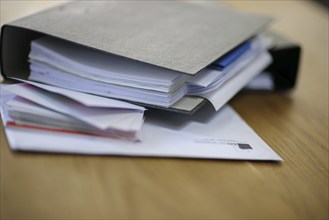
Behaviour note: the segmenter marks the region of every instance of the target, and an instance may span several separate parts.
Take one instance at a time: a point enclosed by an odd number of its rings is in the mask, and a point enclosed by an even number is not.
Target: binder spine
[[[288,40],[282,36],[272,32],[265,32],[264,35],[268,36],[273,40],[274,46],[270,50],[273,60],[272,64],[264,71],[271,73],[272,78],[274,83],[274,91],[285,91],[290,90],[296,86],[298,73],[299,69],[302,50],[302,48],[297,44]]]
[[[23,79],[27,79],[29,75],[29,69],[28,56],[30,49],[30,42],[34,39],[45,35],[35,31],[11,25],[4,25],[1,29],[1,35],[0,50],[1,56],[0,60],[1,72],[5,78],[10,77],[14,77]]]

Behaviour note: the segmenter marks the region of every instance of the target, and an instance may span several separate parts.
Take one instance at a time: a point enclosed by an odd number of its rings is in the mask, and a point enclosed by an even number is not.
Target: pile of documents
[[[44,37],[32,41],[29,57],[31,73],[28,80],[40,82],[64,88],[92,94],[156,106],[169,107],[187,95],[191,95],[205,97],[210,100],[213,93],[222,93],[221,86],[231,78],[240,76],[250,78],[262,72],[270,63],[271,59],[267,51],[269,44],[268,40],[257,37],[250,39],[238,46],[197,74],[192,76],[175,71],[132,60],[84,47],[62,40],[51,37]],[[216,105],[217,101],[214,101],[214,105],[217,110],[221,107]]]
[[[259,34],[271,20],[269,17],[249,15],[236,12],[220,4],[203,4],[191,1],[75,1],[65,5],[42,12],[11,23],[3,28],[2,53],[5,58],[2,62],[3,72],[10,78],[21,81],[17,84],[2,86],[1,101],[1,114],[10,147],[15,150],[141,156],[211,158],[265,160],[281,160],[253,130],[228,106],[224,106],[234,95],[271,64],[272,59],[268,51],[271,42]],[[149,109],[144,120],[145,107]],[[23,49],[18,52],[17,45]]]
[[[135,105],[111,99],[85,94],[41,84],[25,81],[25,83],[4,86],[4,90],[16,96],[3,105],[11,118],[6,125],[28,129],[47,130],[53,132],[63,132],[72,134],[91,135],[134,141],[138,141],[137,133],[140,129],[144,120],[143,116],[145,108]]]
[[[83,154],[96,155],[115,155],[136,156],[194,158],[223,159],[256,160],[260,160],[281,161],[282,159],[247,125],[231,107],[225,105],[220,111],[216,111],[210,106],[206,106],[192,116],[188,115],[183,115],[179,113],[165,112],[161,110],[147,111],[145,121],[139,135],[141,140],[133,142],[116,139],[112,139],[99,135],[76,134],[69,132],[65,132],[46,129],[31,129],[20,126],[8,126],[14,119],[11,117],[10,112],[6,104],[11,102],[16,99],[14,94],[8,91],[8,86],[5,86],[1,93],[1,112],[2,120],[5,125],[5,130],[8,142],[12,150],[19,151],[28,151]]]
[[[31,45],[31,51],[29,55],[31,72],[29,79],[61,87],[108,97],[116,98],[162,106],[169,106],[178,100],[187,93],[187,89],[184,84],[188,76],[184,74],[180,74],[176,72],[131,60],[130,60],[70,43],[50,37],[45,37],[33,41]]]

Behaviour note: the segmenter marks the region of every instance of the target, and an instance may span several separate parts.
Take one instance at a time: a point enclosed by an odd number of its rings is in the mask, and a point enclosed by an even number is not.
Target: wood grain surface
[[[303,48],[303,52],[297,87],[290,93],[261,94],[257,93],[240,93],[230,103],[234,108],[247,122],[285,161],[281,163],[180,159],[134,158],[127,157],[63,155],[36,153],[21,153],[10,151],[2,127],[0,152],[1,166],[1,219],[177,219],[328,219],[328,38],[328,11],[311,1],[229,1],[226,3],[242,11],[276,16],[276,21],[271,28],[300,43]],[[59,3],[58,1],[1,1],[1,24]]]

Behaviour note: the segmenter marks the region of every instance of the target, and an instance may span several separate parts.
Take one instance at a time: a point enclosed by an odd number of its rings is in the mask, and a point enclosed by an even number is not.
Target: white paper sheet
[[[143,156],[162,157],[176,157],[197,158],[220,159],[257,160],[263,160],[280,161],[282,160],[235,112],[231,107],[227,106],[216,112],[209,105],[204,108],[199,110],[195,115],[191,116],[177,114],[160,111],[150,111],[146,118],[146,121],[141,131],[141,142],[133,143],[105,138],[96,137],[81,135],[72,135],[61,133],[9,127],[4,127],[10,147],[14,150],[66,153],[110,155]],[[4,125],[9,118],[5,111],[1,107],[1,114]],[[13,97],[9,95],[2,94],[2,106]],[[236,143],[241,143],[251,147],[243,148]]]

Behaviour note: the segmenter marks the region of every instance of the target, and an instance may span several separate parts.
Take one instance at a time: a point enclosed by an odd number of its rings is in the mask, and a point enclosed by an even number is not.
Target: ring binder
[[[59,22],[54,19],[58,14],[63,13],[70,16],[83,18],[84,20],[79,23],[88,22],[87,15],[79,14],[88,3],[82,2],[75,2],[55,8],[24,18],[12,23],[4,25],[1,30],[1,71],[5,78],[12,77],[23,79],[27,79],[29,75],[29,69],[28,56],[30,49],[30,44],[32,40],[45,36],[50,35],[71,41],[76,38],[77,40],[72,43],[82,44],[81,39],[76,33],[71,36],[67,31],[64,33],[54,27],[45,26],[44,20],[50,19],[51,24],[58,25]],[[271,73],[274,83],[275,90],[279,91],[292,89],[296,82],[301,50],[300,46],[294,43],[289,43],[277,34],[266,34],[274,40],[274,47],[269,50],[273,58],[273,63],[265,70]],[[181,66],[174,62],[171,69],[180,71],[185,70],[186,74],[194,74],[202,67],[206,67],[206,63],[211,63],[215,53],[218,58],[233,48],[233,45],[237,45],[241,43],[241,39],[246,40],[253,36],[259,34],[270,21],[267,17],[252,16],[236,13],[217,6],[215,10],[222,10],[223,14],[232,20],[230,24],[219,23],[225,26],[232,24],[234,27],[241,18],[245,18],[247,27],[244,27],[244,31],[240,33],[243,37],[239,40],[235,40],[235,44],[219,42],[216,43],[210,42],[215,48],[220,44],[226,46],[215,52],[203,51],[208,57],[200,63],[192,58],[187,60],[188,64]],[[186,96],[170,107],[165,109],[173,111],[191,114],[208,102],[206,99],[192,96]],[[181,12],[180,19],[185,16],[188,17],[189,13],[181,4],[189,4],[190,9],[199,10],[204,15],[211,14],[210,18],[215,18],[219,14],[214,12],[212,8],[202,7],[201,9],[191,3],[175,3],[175,7],[178,7]],[[154,65],[164,62],[162,67],[167,68],[171,61],[167,60],[167,54],[162,61],[152,55],[152,60],[149,62]],[[136,54],[142,55],[140,61],[144,62],[148,59],[150,54],[144,55],[140,52],[133,51],[134,56],[126,58],[134,59]],[[90,47],[94,47],[94,42],[86,38],[85,46]],[[93,14],[93,10],[98,11],[104,10],[99,5],[89,10]],[[122,5],[114,5],[111,3],[101,3],[117,7],[122,9]],[[209,22],[207,19],[202,17],[199,25],[203,24],[202,22]],[[162,107],[144,104],[144,106],[154,108],[160,108]],[[193,32],[198,37],[202,37],[204,33]],[[159,10],[164,13],[157,5],[152,5],[155,10]],[[163,3],[165,7],[171,8],[173,6],[168,3]],[[218,38],[217,33],[209,38],[214,40]],[[77,7],[74,15],[71,13],[74,7]],[[193,66],[193,62],[199,63],[197,68]],[[195,39],[188,38],[193,42],[191,45],[195,45]],[[87,29],[94,28],[85,23]],[[162,44],[168,41],[162,38]],[[117,55],[122,57],[121,50]],[[84,30],[80,27],[77,27],[79,31]],[[212,23],[212,28],[218,27]],[[139,19],[145,21],[144,16]],[[100,50],[99,46],[93,48]],[[188,46],[182,49],[187,50]],[[75,20],[72,24],[77,24]],[[206,28],[208,32],[211,28]],[[158,16],[152,12],[154,16]],[[67,23],[64,25],[72,25]],[[182,53],[186,54],[186,51]]]

